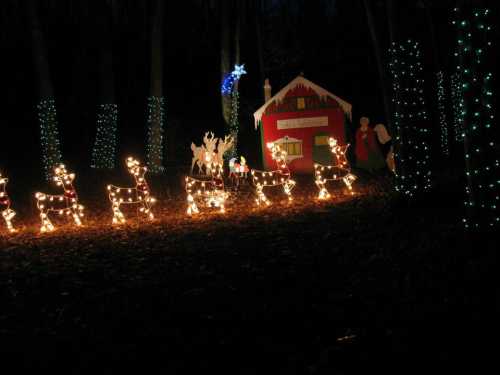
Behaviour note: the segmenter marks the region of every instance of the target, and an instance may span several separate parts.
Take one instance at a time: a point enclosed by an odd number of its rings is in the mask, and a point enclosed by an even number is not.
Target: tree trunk
[[[379,44],[376,30],[371,10],[367,0],[363,0],[367,21],[368,26],[369,28],[376,61],[379,74],[379,78],[381,91],[383,98],[384,105],[386,117],[386,121],[390,132],[392,133],[392,125],[391,117],[390,102],[386,85],[386,73],[384,68]]]
[[[37,13],[36,2],[32,0],[27,3],[28,18],[30,23],[32,33],[32,42],[34,63],[39,83],[39,95],[40,99],[37,105],[38,118],[40,122],[42,155],[46,178],[49,182],[52,177],[54,167],[62,162],[55,103],[54,92],[50,76],[49,65],[44,37],[40,25]]]
[[[230,23],[229,1],[222,1],[220,4],[220,38],[221,46],[220,44],[221,68],[221,83],[223,82],[226,75],[231,71],[230,62]],[[222,114],[226,129],[229,129],[231,110],[231,98],[225,95],[221,95]]]
[[[91,167],[101,169],[112,169],[115,167],[116,155],[116,139],[118,108],[116,103],[114,85],[113,52],[113,34],[114,24],[113,25],[114,4],[112,1],[110,5],[107,1],[103,3],[103,10],[100,18],[102,39],[100,73],[101,77],[100,81],[101,85],[100,103],[97,109],[97,117],[96,136],[94,146],[92,153]]]
[[[163,14],[164,10],[163,5],[163,0],[155,0],[153,3],[153,13],[151,37],[151,94],[148,100],[148,126],[149,124],[148,137],[147,161],[150,171],[154,173],[159,173],[163,172],[163,151],[164,100],[162,93],[162,72]]]
[[[261,18],[260,20],[261,14],[261,0],[256,0],[254,4],[255,8],[254,16],[255,20],[255,28],[257,48],[257,54],[259,66],[260,78],[260,84],[264,84],[266,77],[266,73],[264,61],[263,42],[262,37]]]
[[[230,133],[233,138],[233,145],[227,153],[227,158],[229,159],[237,156],[237,150],[239,127],[239,80],[234,83],[233,90],[231,94],[231,108],[229,129]],[[236,1],[235,11],[236,15],[234,39],[235,64],[240,65],[240,57],[241,52],[240,48],[241,28],[241,21],[243,8],[240,1]]]

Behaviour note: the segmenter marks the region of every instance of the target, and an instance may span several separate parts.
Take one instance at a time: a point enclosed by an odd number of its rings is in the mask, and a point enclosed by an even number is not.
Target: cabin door
[[[312,156],[313,162],[326,165],[332,165],[332,157],[328,141],[330,135],[325,133],[318,133],[313,136],[313,141]]]

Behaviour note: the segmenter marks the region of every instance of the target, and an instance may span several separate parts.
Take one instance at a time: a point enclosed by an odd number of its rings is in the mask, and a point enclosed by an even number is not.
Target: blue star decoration
[[[235,82],[236,82],[240,79],[242,75],[246,74],[247,72],[245,71],[244,64],[240,65],[235,65],[234,70],[230,73],[226,74],[221,87],[221,91],[223,95],[229,95],[232,93],[234,86]]]

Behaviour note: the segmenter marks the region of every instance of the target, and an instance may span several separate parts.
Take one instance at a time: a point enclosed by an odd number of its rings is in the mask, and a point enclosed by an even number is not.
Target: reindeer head
[[[57,185],[58,186],[62,186],[65,191],[75,190],[74,189],[72,185],[72,184],[75,178],[75,174],[73,173],[69,173],[66,169],[64,164],[61,164],[54,168],[54,178],[53,178]]]
[[[215,150],[218,139],[214,137],[214,133],[212,132],[206,132],[204,138],[203,138],[207,152],[209,153],[213,153]],[[210,138],[209,136],[210,133]]]
[[[145,173],[147,172],[147,167],[141,165],[141,163],[136,159],[132,157],[128,157],[126,160],[126,163],[129,173],[133,175],[135,179],[139,182],[143,182],[144,180]]]
[[[281,149],[281,147],[277,144],[272,142],[268,142],[267,145],[268,149],[271,151],[272,159],[279,163],[283,163],[286,161],[287,153],[286,151]]]
[[[330,137],[328,141],[330,147],[333,152],[334,149],[337,145],[337,140],[335,138],[331,137]]]
[[[0,172],[0,188],[5,189],[5,185],[7,184],[8,180],[8,178],[2,177],[2,175]]]
[[[222,139],[219,140],[217,149],[218,153],[222,158],[224,154],[224,153],[231,148],[234,142],[234,138],[230,135],[226,135],[223,141]]]

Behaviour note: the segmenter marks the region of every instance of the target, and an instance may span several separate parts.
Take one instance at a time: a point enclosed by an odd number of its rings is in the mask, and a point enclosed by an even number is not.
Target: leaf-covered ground
[[[206,212],[195,218],[186,218],[183,192],[166,188],[167,183],[152,181],[153,189],[160,200],[155,208],[158,218],[154,223],[142,223],[133,212],[126,227],[112,228],[109,204],[98,188],[81,193],[88,214],[81,230],[60,222],[55,234],[39,235],[34,207],[20,207],[19,234],[0,237],[0,335],[2,360],[0,366],[15,365],[15,371],[51,369],[56,367],[66,374],[137,372],[142,373],[216,372],[246,374],[308,374],[357,373],[364,369],[396,373],[431,373],[471,365],[477,371],[494,351],[484,340],[491,335],[483,323],[496,312],[496,248],[493,236],[465,236],[460,229],[457,197],[443,188],[410,204],[389,192],[387,179],[358,181],[354,198],[337,191],[337,197],[328,202],[315,201],[316,187],[306,178],[299,181],[293,204],[284,201],[281,195],[271,195],[274,203],[270,208],[255,208],[251,195],[244,192],[228,206],[228,213]]]

